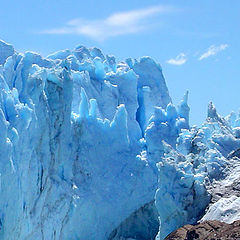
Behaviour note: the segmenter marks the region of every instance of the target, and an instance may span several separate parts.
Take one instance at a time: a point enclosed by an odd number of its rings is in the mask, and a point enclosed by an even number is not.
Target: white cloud
[[[221,51],[225,50],[228,46],[228,44],[222,44],[218,46],[212,45],[207,49],[207,51],[202,54],[198,59],[198,60],[202,60],[214,55],[215,55]]]
[[[183,53],[181,53],[174,58],[168,60],[167,62],[168,64],[177,65],[184,65],[182,64],[186,63],[187,59],[185,54]]]
[[[65,34],[84,35],[100,41],[114,36],[136,33],[144,30],[149,27],[149,18],[153,16],[158,14],[170,12],[175,10],[174,8],[166,6],[159,6],[159,5],[143,9],[139,9],[130,11],[114,13],[106,18],[97,20],[74,19],[66,23],[67,24],[63,27],[41,31],[40,33],[47,34]]]

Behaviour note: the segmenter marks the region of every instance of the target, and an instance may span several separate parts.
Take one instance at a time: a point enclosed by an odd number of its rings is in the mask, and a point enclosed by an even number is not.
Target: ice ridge
[[[138,240],[163,239],[171,232],[181,226],[214,216],[229,221],[226,209],[218,208],[228,202],[234,206],[239,202],[238,195],[209,205],[214,193],[212,186],[234,182],[233,175],[239,171],[240,145],[240,114],[232,113],[226,117],[221,117],[212,103],[209,104],[206,121],[199,127],[189,125],[188,90],[177,107],[172,103],[160,65],[148,56],[138,60],[130,58],[120,62],[113,56],[103,54],[99,48],[89,48],[79,45],[73,50],[62,50],[45,57],[33,52],[19,53],[10,45],[0,40],[0,234],[0,239],[7,240],[43,240],[107,240],[134,239]],[[232,211],[231,218],[239,219],[237,211]]]

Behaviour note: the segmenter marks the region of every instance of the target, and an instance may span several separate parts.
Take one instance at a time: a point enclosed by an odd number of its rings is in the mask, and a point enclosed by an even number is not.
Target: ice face
[[[188,91],[184,96],[179,105],[175,106],[171,101],[160,65],[149,57],[144,57],[139,60],[128,59],[119,63],[114,56],[105,56],[100,49],[79,46],[72,50],[65,50],[54,53],[45,58],[36,53],[28,52],[23,54],[15,52],[12,46],[0,41],[0,233],[0,239],[18,240],[47,239],[90,239],[136,239],[140,235],[142,240],[152,238],[157,234],[156,239],[162,239],[170,232],[187,223],[194,223],[201,218],[210,200],[206,182],[222,182],[229,174],[223,169],[234,169],[235,165],[230,160],[240,157],[240,119],[239,114],[232,114],[225,118],[221,117],[212,103],[209,105],[207,119],[201,127],[189,127]],[[211,207],[210,215],[225,217],[225,211],[217,211],[215,207],[225,205],[225,200]],[[233,198],[231,204],[238,203],[238,199]]]
[[[124,62],[117,63],[113,56],[104,56],[100,50],[96,48],[88,49],[81,46],[72,51],[66,50],[52,54],[45,58],[36,53],[28,52],[21,54],[15,53],[9,45],[4,45],[4,52],[1,52],[1,71],[0,79],[1,83],[0,100],[0,154],[1,158],[0,171],[1,184],[0,217],[1,222],[0,239],[107,239],[110,233],[135,211],[153,200],[157,186],[157,174],[154,168],[149,165],[148,161],[142,154],[142,144],[139,142],[153,111],[152,103],[164,108],[171,101],[159,65],[149,58],[143,59],[131,66]],[[147,89],[148,96],[144,96],[144,103],[139,101],[139,95],[140,89]],[[136,116],[138,111],[145,121],[141,124]]]
[[[164,154],[164,145],[163,140],[174,148],[176,148],[176,142],[180,132],[184,129],[187,130],[189,127],[189,108],[186,101],[187,101],[186,96],[184,96],[185,102],[181,101],[180,106],[178,109],[171,103],[167,104],[166,110],[160,107],[155,107],[154,112],[145,131],[145,136],[147,147],[148,155],[148,159],[154,161],[155,163],[160,162]],[[182,110],[183,103],[187,111]]]
[[[159,171],[159,180],[160,186],[156,192],[155,201],[159,213],[160,221],[160,230],[156,238],[157,239],[163,239],[174,230],[186,224],[193,224],[198,220],[208,204],[210,200],[210,194],[206,190],[204,183],[204,174],[196,173],[193,165],[191,159],[188,158],[176,152],[170,145],[164,144],[165,155],[161,162],[157,164]]]

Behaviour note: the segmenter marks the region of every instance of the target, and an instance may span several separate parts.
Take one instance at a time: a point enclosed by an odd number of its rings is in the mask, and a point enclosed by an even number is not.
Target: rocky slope
[[[240,220],[236,221],[231,224],[229,224],[214,220],[216,221],[205,221],[201,223],[194,226],[192,225],[186,225],[175,231],[166,237],[165,240],[192,240],[196,239],[201,240],[239,240],[240,238]]]

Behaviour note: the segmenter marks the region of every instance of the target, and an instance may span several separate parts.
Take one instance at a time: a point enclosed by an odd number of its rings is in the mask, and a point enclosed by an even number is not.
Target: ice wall
[[[72,50],[67,49],[51,54],[45,58],[35,52],[17,53],[12,46],[0,40],[0,227],[0,239],[6,240],[43,240],[72,240],[83,239],[87,240],[124,239],[146,240],[153,239],[163,239],[170,232],[187,223],[195,223],[203,216],[213,194],[209,189],[215,183],[231,180],[230,169],[239,169],[240,147],[240,115],[233,113],[224,118],[218,114],[213,104],[209,104],[207,118],[201,127],[189,127],[188,91],[176,107],[171,101],[160,65],[149,57],[118,62],[114,56],[104,55],[99,48],[87,48],[81,45]],[[230,201],[232,206],[238,203],[238,196],[228,196],[210,207],[208,212],[204,217],[214,216],[229,220],[226,208],[219,212],[219,207]],[[232,217],[237,220],[238,214],[233,212]]]
[[[45,58],[36,53],[28,52],[23,54],[15,52],[10,45],[0,42],[1,69],[0,74],[0,186],[1,195],[0,204],[0,239],[99,239],[107,239],[110,233],[134,212],[153,200],[157,186],[158,177],[154,169],[142,155],[142,144],[140,140],[153,110],[153,104],[164,108],[171,101],[160,66],[150,58],[143,58],[138,61],[130,60],[118,63],[113,56],[106,56],[97,48],[87,48],[80,46],[73,50],[65,50],[52,54]],[[148,94],[140,99],[139,95],[143,88],[148,88]],[[140,121],[139,114],[144,121]]]

